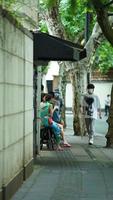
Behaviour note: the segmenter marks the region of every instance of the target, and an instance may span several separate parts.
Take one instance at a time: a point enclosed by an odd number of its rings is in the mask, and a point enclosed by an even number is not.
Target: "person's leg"
[[[89,138],[89,144],[93,144],[94,135],[95,129],[95,119],[92,119],[92,117],[89,121],[89,133],[90,131]]]
[[[85,118],[85,122],[88,135],[90,135],[89,122],[89,118]]]
[[[110,107],[109,105],[108,108],[108,114],[109,116]]]
[[[89,118],[85,118],[85,121],[87,130],[89,137],[89,145],[90,143],[93,144],[94,128],[95,128],[95,119]]]
[[[105,116],[107,116],[107,105],[105,105]]]
[[[64,146],[67,147],[71,147],[71,146],[67,141],[65,137],[64,128],[63,130],[63,125],[59,124],[57,125],[59,126],[61,130],[61,134]]]
[[[109,115],[109,106],[107,106],[106,116],[107,115]]]
[[[61,130],[57,123],[53,121],[53,122],[50,126],[53,130],[55,137],[57,145],[57,150],[62,150],[64,149],[60,146],[61,134]]]

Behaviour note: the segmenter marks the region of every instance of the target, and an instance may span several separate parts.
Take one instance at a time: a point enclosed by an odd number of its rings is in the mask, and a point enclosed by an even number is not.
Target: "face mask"
[[[91,94],[92,94],[94,90],[92,89],[88,89],[88,93]]]

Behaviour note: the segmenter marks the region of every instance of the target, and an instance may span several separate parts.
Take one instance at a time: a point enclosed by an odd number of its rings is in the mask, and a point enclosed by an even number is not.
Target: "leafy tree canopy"
[[[69,38],[69,39],[73,39],[77,36],[82,32],[84,31],[85,25],[85,9],[84,9],[85,7],[83,2],[81,0],[81,4],[79,0],[74,1],[76,2],[72,7],[71,0],[62,0],[60,4],[60,5],[59,9],[62,23],[64,26],[67,34]]]
[[[110,68],[113,68],[113,48],[108,41],[103,41],[97,49],[95,55],[95,60],[93,66],[95,66],[95,68],[98,68],[102,73],[106,73]]]
[[[92,14],[92,7],[90,3],[94,1],[82,0],[40,0],[40,5],[41,9],[45,10],[45,13],[47,8],[49,9],[57,5],[59,9],[59,15],[62,23],[64,27],[68,37],[70,40],[74,40],[77,37],[82,33],[84,38],[85,20],[86,15],[85,17],[86,12],[88,12],[93,16],[93,20],[90,21],[90,31],[92,30],[95,19],[96,21],[95,14],[96,13]],[[106,72],[108,69],[112,67],[113,59],[113,49],[109,43],[105,41],[99,46],[99,47],[96,51],[94,65],[98,66],[99,68],[102,72]],[[99,0],[101,1],[97,1],[102,4],[100,4],[96,5],[99,7],[99,5],[102,6],[102,9],[107,9],[108,13],[109,14],[113,12],[113,1],[103,0]],[[17,2],[22,3],[24,2],[21,0],[4,0],[6,1],[0,0],[0,4],[3,4],[4,2],[5,7],[11,9],[11,5],[13,5],[17,3]],[[43,19],[39,21],[40,30],[44,32],[47,32],[47,27],[45,22]]]
[[[113,1],[111,0],[93,0],[91,1],[96,11],[97,19],[98,22],[103,32],[103,33],[107,39],[107,40],[101,43],[101,44],[96,51],[94,65],[98,66],[101,72],[105,73],[111,68],[113,68],[113,38],[112,25],[109,20],[109,16],[112,16],[113,14]]]
[[[85,1],[79,0],[45,0],[41,0],[40,3],[41,12],[44,11],[45,13],[47,8],[48,10],[54,7],[54,6],[58,6],[59,12],[59,16],[61,21],[63,25],[68,38],[71,40],[73,40],[77,37],[75,36],[79,37],[79,33],[81,35],[82,32],[84,38],[85,20],[86,16],[85,15],[87,11],[91,13],[92,15],[92,9],[90,5],[89,7],[88,0],[83,0]],[[91,23],[92,25],[92,21],[91,19]],[[43,24],[41,23],[40,23],[41,25]]]

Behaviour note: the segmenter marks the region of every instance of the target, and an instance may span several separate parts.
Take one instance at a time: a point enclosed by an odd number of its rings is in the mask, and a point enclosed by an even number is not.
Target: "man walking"
[[[89,144],[92,145],[93,143],[94,136],[95,126],[95,120],[97,119],[98,113],[100,118],[101,118],[101,113],[100,102],[98,96],[94,94],[94,90],[95,86],[94,85],[90,83],[91,84],[88,84],[87,88],[87,92],[84,96],[83,94],[82,108],[83,106],[83,112],[85,119],[86,126],[89,137]]]

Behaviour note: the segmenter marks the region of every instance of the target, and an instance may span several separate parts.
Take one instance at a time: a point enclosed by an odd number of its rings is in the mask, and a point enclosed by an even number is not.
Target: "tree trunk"
[[[65,38],[66,40],[66,37],[64,29],[59,17],[59,6],[57,2],[56,3],[53,7],[52,7],[48,9],[46,9],[46,10],[43,14],[45,21],[46,19],[46,23],[48,30],[49,34],[56,36],[63,39]]]
[[[80,96],[80,109],[81,107],[82,96],[86,90],[87,82],[87,75],[88,71],[86,70],[84,65],[82,63],[82,67],[80,63],[79,62],[78,80],[78,85]],[[80,120],[81,129],[81,133],[82,137],[84,135],[86,135],[87,131],[86,132],[86,127],[84,115],[80,112],[80,117],[79,121]],[[81,109],[80,110],[81,112]]]
[[[73,112],[73,125],[74,135],[81,135],[81,130],[80,115],[80,103],[79,92],[78,88],[77,77],[76,73],[71,73],[70,76],[71,81],[72,85],[73,95],[73,110],[72,108]]]
[[[112,29],[113,22],[113,18],[111,17],[109,17],[108,13],[108,9],[106,8],[105,10],[104,3],[101,2],[103,1],[97,0],[92,0],[92,2],[96,11],[97,15],[97,20],[101,28],[104,35],[111,44],[113,47],[113,27]]]
[[[60,64],[59,75],[59,88],[61,93],[61,97],[63,102],[62,112],[61,116],[62,114],[62,118],[64,122],[64,127],[66,127],[66,123],[65,110],[66,105],[65,104],[66,90],[67,81],[67,77],[65,69],[65,62],[61,62]]]
[[[108,131],[106,135],[107,142],[106,143],[106,147],[112,147],[113,149],[113,87],[112,85],[111,98],[111,103],[109,112],[109,116],[107,121],[109,126],[108,129]]]
[[[100,0],[92,0],[92,2],[96,11],[97,15],[97,20],[101,28],[104,35],[113,47],[113,16],[109,17],[108,12],[108,8],[106,7],[105,9],[104,3]],[[107,142],[106,143],[106,147],[113,147],[113,87],[112,85],[111,98],[111,102],[109,116],[107,121],[108,123],[108,131],[106,135]],[[112,1],[111,2],[112,4]]]

